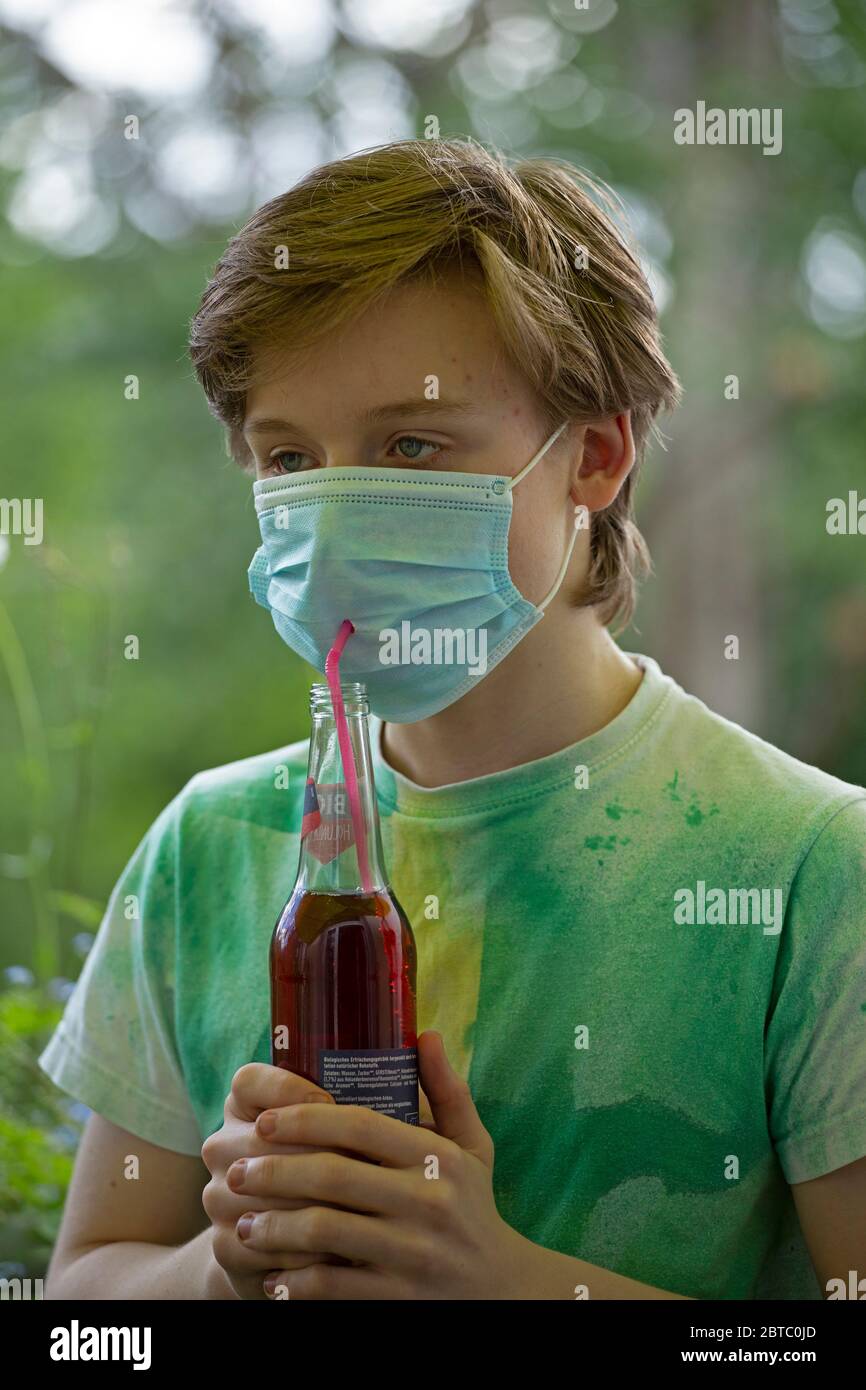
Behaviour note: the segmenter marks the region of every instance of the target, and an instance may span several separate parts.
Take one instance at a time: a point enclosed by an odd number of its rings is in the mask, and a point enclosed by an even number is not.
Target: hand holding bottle
[[[224,1126],[209,1137],[202,1148],[202,1158],[212,1177],[203,1192],[202,1202],[213,1228],[213,1254],[240,1299],[265,1299],[261,1281],[275,1267],[296,1269],[332,1258],[323,1254],[314,1255],[304,1252],[284,1252],[279,1261],[246,1247],[238,1235],[238,1222],[245,1214],[275,1209],[292,1210],[305,1205],[303,1201],[271,1197],[259,1199],[235,1194],[226,1182],[226,1174],[239,1160],[317,1151],[307,1146],[263,1139],[255,1126],[261,1112],[313,1101],[333,1105],[333,1097],[307,1080],[284,1069],[254,1062],[243,1066],[234,1074],[231,1091],[224,1105]]]
[[[273,1272],[263,1282],[269,1297],[320,1300],[469,1299],[529,1297],[542,1262],[547,1269],[550,1255],[511,1228],[498,1212],[493,1190],[493,1141],[480,1118],[466,1082],[450,1067],[440,1033],[426,1032],[418,1038],[423,1084],[430,1102],[435,1130],[408,1124],[363,1106],[342,1103],[333,1107],[301,1104],[281,1107],[267,1116],[284,1142],[308,1142],[317,1153],[248,1161],[237,1185],[272,1209],[251,1221],[244,1242],[271,1260]],[[299,1252],[315,1248],[343,1258],[300,1263]],[[290,1265],[273,1271],[286,1249],[294,1252]],[[288,1196],[298,1199],[305,1210],[284,1209]]]

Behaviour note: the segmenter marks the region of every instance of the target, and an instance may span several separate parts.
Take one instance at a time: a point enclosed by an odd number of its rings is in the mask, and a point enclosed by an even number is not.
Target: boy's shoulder
[[[274,780],[281,769],[306,771],[309,747],[309,739],[304,739],[287,745],[247,756],[228,763],[201,770],[190,779],[187,785],[191,791],[203,796],[218,795],[233,788],[260,787]]]
[[[866,789],[802,761],[709,708],[701,699],[688,693],[667,676],[670,688],[665,707],[659,746],[667,762],[682,772],[685,782],[697,783],[715,800],[723,799],[736,809],[744,824],[763,825],[765,835],[776,826],[797,824],[804,831],[811,824],[817,832],[843,805],[866,800]]]
[[[176,796],[174,803],[176,810],[187,819],[203,816],[210,818],[224,816],[237,820],[262,821],[284,829],[287,793],[297,793],[303,785],[307,771],[309,740],[300,741],[200,771],[191,777]]]

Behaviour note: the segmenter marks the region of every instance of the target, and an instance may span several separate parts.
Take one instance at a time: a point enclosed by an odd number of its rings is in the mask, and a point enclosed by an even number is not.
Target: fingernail
[[[273,1295],[281,1276],[280,1273],[271,1273],[263,1282],[263,1288],[266,1294]]]
[[[275,1112],[271,1111],[266,1111],[259,1116],[257,1122],[257,1128],[260,1134],[266,1136],[270,1136],[275,1132],[277,1125],[277,1118]]]
[[[251,1231],[254,1219],[253,1215],[247,1214],[239,1219],[236,1228],[238,1236],[241,1240],[247,1240]]]
[[[236,1190],[242,1186],[245,1178],[246,1160],[240,1160],[232,1165],[227,1175],[227,1181],[230,1188]]]

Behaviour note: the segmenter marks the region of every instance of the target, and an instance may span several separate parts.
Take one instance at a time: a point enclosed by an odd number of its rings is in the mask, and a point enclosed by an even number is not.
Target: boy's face
[[[271,380],[249,390],[243,434],[256,462],[256,476],[266,478],[331,467],[392,467],[514,475],[533,457],[551,433],[530,383],[507,356],[485,298],[476,285],[455,274],[436,287],[409,284],[393,290],[386,299],[296,358],[286,352]],[[599,459],[591,469],[587,440],[606,437],[601,470],[608,478],[609,504],[632,463],[630,458],[617,482],[609,446],[621,435],[615,424],[602,422],[597,429],[574,425],[566,430],[513,492],[513,515],[509,538],[509,563],[514,582],[525,597],[537,604],[553,585],[570,536],[576,502],[594,509],[599,491]],[[590,557],[587,530],[579,534],[567,579],[556,599],[563,600],[583,583]]]

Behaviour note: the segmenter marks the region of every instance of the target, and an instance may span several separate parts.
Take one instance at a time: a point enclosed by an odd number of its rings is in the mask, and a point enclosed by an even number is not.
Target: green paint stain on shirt
[[[613,802],[605,807],[605,812],[609,819],[619,820],[626,816],[639,816],[642,812],[636,808],[628,808]]]

